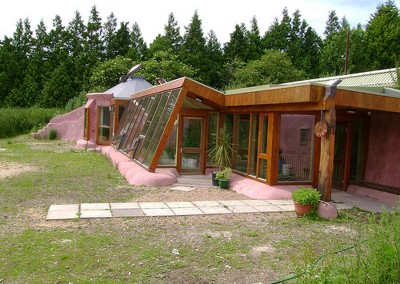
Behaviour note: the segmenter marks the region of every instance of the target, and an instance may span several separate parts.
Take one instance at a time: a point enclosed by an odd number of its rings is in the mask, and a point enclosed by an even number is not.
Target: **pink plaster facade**
[[[371,117],[369,139],[368,154],[366,166],[365,179],[370,182],[387,186],[400,187],[400,114],[392,113],[372,113]]]
[[[84,106],[76,109],[68,113],[55,117],[42,129],[37,132],[31,135],[35,138],[48,138],[49,133],[51,129],[56,129],[58,138],[65,140],[71,140],[75,141],[82,138],[83,121],[84,113]]]

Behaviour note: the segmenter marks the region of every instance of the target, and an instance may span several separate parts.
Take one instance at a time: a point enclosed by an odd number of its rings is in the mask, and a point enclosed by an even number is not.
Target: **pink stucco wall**
[[[55,129],[57,131],[57,135],[59,139],[68,140],[77,140],[82,138],[83,130],[83,126],[84,108],[80,107],[68,113],[55,117],[42,129],[37,132],[31,135],[35,138],[47,138],[51,129]]]
[[[389,186],[400,187],[400,114],[392,113],[372,113],[371,117],[368,154],[366,168],[365,179],[370,182]]]
[[[114,96],[111,94],[97,93],[89,93],[91,94],[87,94],[88,101],[93,100],[93,104],[92,102],[89,107],[90,111],[89,126],[89,141],[93,143],[96,143],[96,139],[97,139],[96,135],[97,123],[97,108],[100,106],[110,106],[111,104],[111,100]],[[81,131],[82,135],[83,137],[83,131],[82,133]]]

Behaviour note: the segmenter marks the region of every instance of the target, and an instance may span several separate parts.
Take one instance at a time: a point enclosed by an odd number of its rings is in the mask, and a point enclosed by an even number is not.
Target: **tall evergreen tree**
[[[114,58],[119,55],[122,56],[126,56],[129,51],[130,47],[130,33],[128,25],[130,23],[126,22],[120,22],[120,26],[115,35],[109,44],[109,49],[111,58]]]
[[[388,0],[387,2],[378,5],[376,11],[371,16],[366,26],[366,30],[374,68],[375,69],[393,68],[395,66],[395,62],[400,53],[400,19],[399,10],[392,0]]]
[[[248,31],[249,47],[248,59],[251,60],[255,60],[260,58],[263,54],[263,49],[261,37],[256,17],[254,16],[251,21],[251,28],[249,32]]]
[[[206,56],[208,64],[209,71],[203,75],[208,77],[205,80],[210,86],[218,89],[222,89],[224,85],[223,79],[224,67],[224,58],[222,49],[220,44],[214,31],[212,29],[208,34],[207,38],[206,49]]]
[[[151,56],[159,51],[163,51],[168,50],[172,51],[174,55],[178,56],[180,52],[182,44],[182,37],[180,33],[180,28],[177,21],[176,22],[175,18],[172,12],[168,17],[168,21],[164,28],[164,35],[159,34],[153,41],[150,45],[149,52],[149,56]]]
[[[105,47],[104,54],[104,58],[107,60],[112,58],[116,55],[116,51],[112,49],[114,48],[113,44],[117,28],[117,19],[113,13],[111,13],[107,18],[107,20],[104,25],[104,43],[103,43]]]
[[[329,11],[328,19],[326,22],[326,24],[324,32],[325,37],[328,38],[333,34],[339,32],[340,30],[340,26],[339,19],[337,15],[335,10],[331,10],[333,11]]]
[[[102,20],[99,16],[99,12],[97,11],[96,6],[93,6],[91,10],[87,26],[87,33],[85,45],[85,53],[89,53],[88,57],[90,61],[89,65],[92,67],[96,65],[100,60],[104,59],[104,47],[103,43],[104,33],[103,29]]]
[[[165,37],[167,38],[175,55],[178,55],[182,44],[182,37],[180,33],[180,28],[177,21],[176,20],[173,13],[170,13],[168,17],[168,21],[166,26],[164,28]]]
[[[132,25],[132,30],[130,34],[131,45],[130,49],[128,53],[128,57],[132,59],[134,61],[139,62],[145,60],[147,56],[148,50],[147,46],[142,36],[140,28],[138,23],[136,22]]]
[[[20,68],[20,64],[19,63],[20,57],[16,51],[16,49],[11,38],[5,37],[3,41],[0,42],[0,105],[4,106],[12,99],[9,97],[13,89],[17,87],[22,82],[24,74]]]
[[[234,32],[230,34],[230,41],[225,44],[224,49],[224,54],[227,61],[231,61],[235,59],[238,59],[246,63],[250,59],[249,52],[249,34],[244,23],[240,24],[240,25],[236,24]]]
[[[207,84],[207,73],[209,69],[209,63],[206,57],[206,41],[204,37],[202,27],[202,23],[196,10],[190,22],[186,29],[186,31],[183,37],[183,42],[180,54],[181,61],[186,64],[193,67],[196,71],[195,75],[195,79]]]

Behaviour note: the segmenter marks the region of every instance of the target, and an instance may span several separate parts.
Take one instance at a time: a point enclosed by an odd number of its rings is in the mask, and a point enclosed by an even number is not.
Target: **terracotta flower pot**
[[[298,217],[302,217],[303,216],[307,213],[312,211],[313,207],[313,205],[305,205],[294,202],[295,212]]]

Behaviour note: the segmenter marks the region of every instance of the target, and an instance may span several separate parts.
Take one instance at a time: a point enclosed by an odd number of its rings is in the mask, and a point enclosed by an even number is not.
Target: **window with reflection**
[[[287,182],[312,181],[313,163],[314,135],[312,135],[312,130],[315,124],[315,115],[295,114],[282,114],[281,117],[280,142],[278,170],[278,181],[283,182]]]
[[[234,128],[233,135],[233,146],[235,158],[234,161],[233,168],[238,171],[243,173],[247,173],[248,155],[249,140],[250,128],[250,114],[235,114]]]
[[[210,150],[214,148],[217,142],[218,123],[218,119],[219,117],[218,113],[210,113],[208,117],[208,130],[207,151],[209,154]],[[207,166],[214,166],[211,159],[208,154],[207,160]]]
[[[155,153],[157,149],[167,123],[173,110],[180,91],[180,89],[163,92],[140,98],[131,100],[121,119],[118,132],[112,144],[132,158],[143,164],[144,166],[148,167],[153,159]],[[165,133],[167,136],[169,133]],[[175,154],[170,154],[175,156]]]
[[[99,115],[98,125],[97,142],[100,143],[106,143],[110,141],[110,111],[108,106],[104,107],[98,107],[98,111]]]

